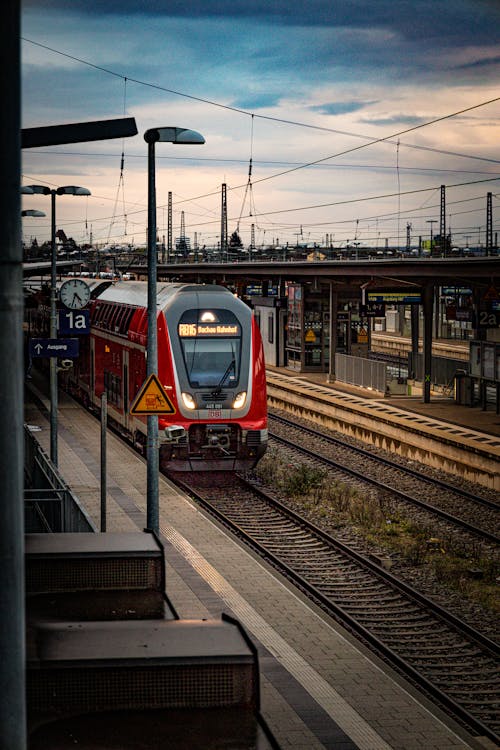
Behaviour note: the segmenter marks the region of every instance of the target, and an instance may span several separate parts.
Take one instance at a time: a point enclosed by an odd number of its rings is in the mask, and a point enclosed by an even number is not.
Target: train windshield
[[[241,346],[241,326],[233,313],[227,310],[190,310],[183,314],[178,327],[178,332],[190,385],[194,388],[201,387],[217,388],[232,387],[236,385],[239,379]]]

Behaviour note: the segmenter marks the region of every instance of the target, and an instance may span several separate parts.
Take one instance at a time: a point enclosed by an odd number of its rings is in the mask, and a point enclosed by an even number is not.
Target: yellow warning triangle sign
[[[176,411],[158,378],[155,374],[151,374],[146,381],[137,395],[131,407],[130,412],[131,415],[175,414]]]
[[[316,338],[317,338],[315,333],[312,329],[308,329],[305,335],[305,341],[308,342],[316,342]]]

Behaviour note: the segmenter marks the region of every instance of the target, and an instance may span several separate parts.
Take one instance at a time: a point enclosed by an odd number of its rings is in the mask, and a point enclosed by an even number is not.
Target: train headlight
[[[247,395],[246,391],[242,391],[237,394],[233,402],[232,407],[234,409],[238,409],[242,408],[245,404],[246,400],[246,395]]]
[[[184,404],[188,409],[192,410],[196,409],[196,404],[194,399],[192,395],[191,394],[186,392],[182,392],[182,399]]]

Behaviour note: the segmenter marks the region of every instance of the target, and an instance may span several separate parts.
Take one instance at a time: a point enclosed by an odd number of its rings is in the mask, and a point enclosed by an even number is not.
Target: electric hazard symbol
[[[155,374],[151,374],[142,387],[131,406],[130,413],[132,415],[174,414],[176,411],[163,387]]]

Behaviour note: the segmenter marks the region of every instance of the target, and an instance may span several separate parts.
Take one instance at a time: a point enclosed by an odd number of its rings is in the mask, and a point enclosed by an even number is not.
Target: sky
[[[500,186],[500,2],[490,0],[305,0],[300,4],[282,0],[71,0],[22,0],[22,124],[24,128],[134,116],[139,134],[132,138],[23,150],[23,184],[78,185],[90,189],[91,197],[61,196],[56,200],[56,225],[78,243],[145,245],[147,228],[147,147],[143,135],[149,128],[175,126],[193,129],[203,134],[205,145],[156,144],[157,225],[159,237],[166,236],[168,193],[172,192],[174,238],[180,235],[182,218],[192,245],[214,247],[221,239],[221,185],[226,184],[228,235],[237,230],[246,248],[253,237],[257,246],[331,243],[336,249],[356,242],[378,248],[405,245],[408,232],[413,246],[439,232],[441,196],[445,201],[446,230],[457,247],[485,243],[487,193],[492,193],[493,232],[498,231]],[[23,208],[46,211],[47,217],[22,219],[24,241],[50,239],[50,204],[45,196],[23,196]]]

